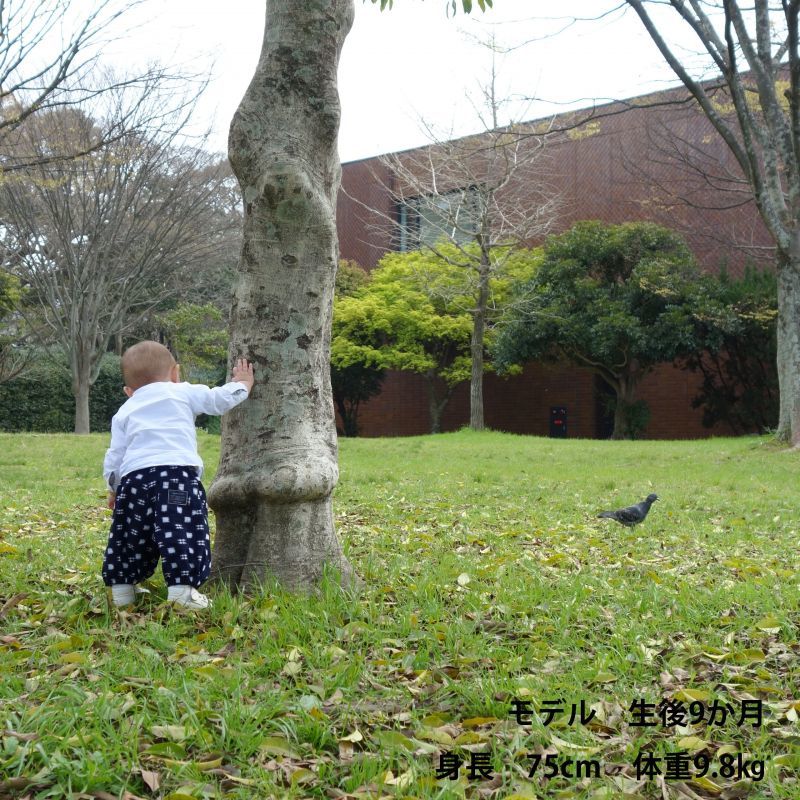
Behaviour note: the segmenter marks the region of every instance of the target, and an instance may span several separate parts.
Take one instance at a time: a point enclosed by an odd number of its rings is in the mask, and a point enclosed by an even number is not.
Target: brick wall
[[[530,363],[520,375],[504,379],[489,373],[484,379],[485,423],[491,429],[528,435],[549,436],[550,407],[563,405],[568,409],[568,438],[597,438],[601,432],[601,413],[598,408],[595,376],[587,370]],[[703,438],[712,435],[730,435],[730,430],[721,425],[709,430],[702,425],[702,410],[691,408],[691,401],[698,391],[701,379],[694,374],[664,363],[643,379],[638,396],[648,403],[652,415],[643,437],[657,439]],[[381,394],[362,405],[359,416],[359,435],[368,437],[424,435],[430,431],[427,383],[420,375],[389,371]],[[469,385],[465,382],[457,387],[442,417],[442,431],[456,430],[469,424]]]
[[[701,112],[691,105],[636,110],[598,120],[588,135],[566,134],[548,150],[547,180],[563,199],[558,229],[565,230],[580,219],[596,219],[613,224],[639,219],[656,222],[683,233],[702,267],[715,272],[723,263],[735,276],[748,258],[765,265],[772,263],[771,240],[746,192],[735,194],[716,192],[698,169],[735,174],[738,170],[729,152]],[[550,406],[567,406],[569,437],[595,437],[602,433],[597,385],[594,376],[582,369],[529,365],[521,376],[505,379],[488,374],[484,386],[486,425],[493,429],[548,436]],[[342,256],[371,269],[391,246],[393,232],[384,217],[392,212],[387,169],[375,158],[343,165],[343,182],[336,212]],[[644,434],[652,438],[690,438],[728,433],[722,426],[710,431],[701,424],[702,411],[690,408],[701,379],[665,363],[644,379],[638,396],[649,404],[652,418]],[[364,436],[424,434],[430,429],[426,383],[420,376],[390,372],[381,394],[364,405],[360,417],[360,430]],[[466,383],[458,387],[443,417],[443,430],[455,430],[469,423],[469,388]],[[693,168],[684,159],[691,152],[698,161]],[[680,89],[663,94],[676,98]]]

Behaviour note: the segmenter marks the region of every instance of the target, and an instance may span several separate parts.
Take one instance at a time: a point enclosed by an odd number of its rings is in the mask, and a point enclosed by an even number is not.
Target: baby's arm
[[[116,416],[112,419],[111,430],[111,442],[104,459],[103,472],[104,478],[109,489],[108,496],[108,505],[112,509],[117,486],[121,477],[119,473],[127,445],[126,437],[121,425]]]
[[[238,359],[232,373],[232,381],[220,387],[212,388],[206,386],[183,384],[188,387],[191,406],[195,415],[203,413],[220,416],[248,398],[253,385],[253,366],[244,359]]]

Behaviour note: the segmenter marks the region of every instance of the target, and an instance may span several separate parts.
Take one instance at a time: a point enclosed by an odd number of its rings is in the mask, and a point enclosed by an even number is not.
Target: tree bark
[[[624,440],[632,438],[630,427],[629,409],[634,404],[638,380],[632,376],[620,375],[613,386],[616,390],[617,398],[614,416],[614,429],[611,439],[616,440]]]
[[[74,433],[82,435],[90,434],[90,419],[89,402],[91,387],[96,379],[97,375],[93,367],[97,367],[99,372],[99,364],[93,364],[92,359],[91,346],[87,341],[87,337],[79,334],[69,356],[73,395],[75,399]],[[86,326],[82,318],[80,328],[85,330]]]
[[[790,253],[785,255],[779,253],[778,262],[778,310],[777,333],[777,364],[780,393],[780,406],[777,438],[795,446],[800,445],[800,231],[794,235],[793,246]]]
[[[90,433],[90,414],[89,409],[90,385],[88,375],[73,378],[73,392],[75,399],[74,433],[84,435]]]
[[[706,116],[727,145],[751,187],[762,220],[774,238],[778,252],[778,309],[777,362],[780,392],[780,408],[777,439],[800,446],[800,244],[799,237],[800,179],[800,52],[798,36],[798,5],[796,1],[782,3],[786,30],[776,21],[774,33],[780,38],[786,37],[786,46],[779,61],[775,62],[770,42],[772,4],[761,2],[747,9],[732,0],[723,3],[724,42],[698,3],[685,4],[672,1],[670,5],[691,25],[703,47],[714,60],[727,85],[735,116],[733,123],[712,91],[693,79],[686,70],[645,8],[645,0],[626,0],[641,19],[650,36],[675,73],[697,101]],[[755,39],[748,29],[747,12],[755,8]],[[788,90],[779,79],[788,66],[790,80]],[[750,103],[754,78],[757,90],[757,103]],[[747,66],[738,64],[740,53]]]
[[[479,270],[478,294],[476,305],[473,314],[473,328],[471,338],[471,369],[470,392],[470,428],[474,430],[484,430],[484,418],[483,385],[484,361],[484,347],[486,316],[489,294],[489,283],[491,266],[488,253],[482,249]]]
[[[218,515],[212,574],[238,591],[259,585],[271,575],[292,589],[310,589],[320,579],[325,564],[337,569],[345,584],[355,579],[352,568],[344,556],[333,526],[331,493],[338,479],[336,431],[329,372],[330,327],[338,246],[334,213],[341,172],[336,148],[340,109],[336,81],[339,54],[354,17],[353,0],[267,0],[264,42],[256,72],[233,119],[229,139],[229,157],[243,193],[245,207],[244,238],[232,308],[230,358],[245,357],[255,364],[256,383],[250,398],[223,418],[221,463],[208,500]]]
[[[454,387],[445,384],[444,394],[440,397],[437,393],[437,383],[441,384],[445,382],[438,378],[434,370],[429,370],[425,375],[428,387],[430,430],[431,434],[441,433],[441,422],[444,411],[450,399]]]
[[[358,437],[358,412],[359,402],[353,402],[349,403],[343,399],[334,397],[335,406],[339,413],[342,424],[342,428],[341,432],[344,437]]]

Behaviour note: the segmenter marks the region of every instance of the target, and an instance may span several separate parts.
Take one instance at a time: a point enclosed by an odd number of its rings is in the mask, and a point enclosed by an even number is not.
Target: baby
[[[210,607],[210,599],[196,590],[208,577],[210,570],[210,543],[205,492],[200,480],[204,466],[198,453],[194,420],[199,413],[222,415],[249,397],[253,384],[253,365],[240,358],[232,371],[232,381],[218,388],[179,382],[179,366],[165,346],[153,341],[143,341],[125,350],[121,364],[127,399],[111,421],[111,442],[104,459],[104,476],[110,489],[109,506],[114,512],[102,572],[104,583],[111,587],[114,604],[120,608],[135,602],[135,585],[153,575],[160,556],[170,602],[194,610]]]

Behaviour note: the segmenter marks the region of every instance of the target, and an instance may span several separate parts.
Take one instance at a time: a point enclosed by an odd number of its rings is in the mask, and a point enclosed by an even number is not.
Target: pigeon
[[[646,518],[652,504],[659,497],[655,494],[649,494],[646,499],[641,502],[628,507],[613,511],[606,511],[599,514],[597,518],[608,518],[613,519],[625,526],[632,527],[642,522]]]

